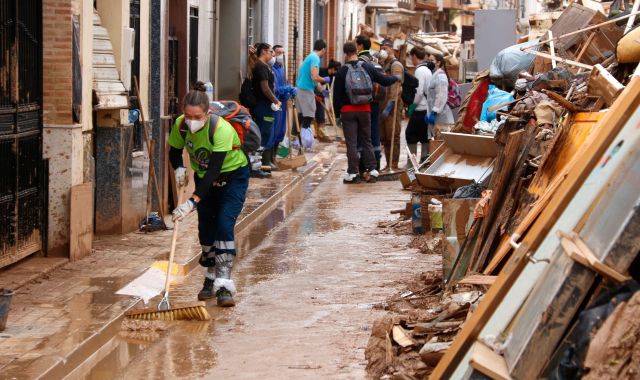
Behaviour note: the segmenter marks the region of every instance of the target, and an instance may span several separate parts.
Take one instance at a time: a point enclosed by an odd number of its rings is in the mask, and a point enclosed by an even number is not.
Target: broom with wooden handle
[[[169,292],[171,275],[177,242],[180,220],[175,220],[168,263],[163,297],[156,308],[152,308],[140,309],[128,311],[125,315],[130,319],[153,320],[198,320],[205,321],[211,319],[204,302],[198,302],[176,305],[172,308],[169,301]],[[179,199],[178,204],[181,204],[181,199]]]

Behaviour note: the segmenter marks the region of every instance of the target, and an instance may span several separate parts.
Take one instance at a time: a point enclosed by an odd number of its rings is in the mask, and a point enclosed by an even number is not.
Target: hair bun
[[[193,88],[192,89],[196,91],[206,92],[206,88],[204,83],[201,81],[197,81],[193,86]]]

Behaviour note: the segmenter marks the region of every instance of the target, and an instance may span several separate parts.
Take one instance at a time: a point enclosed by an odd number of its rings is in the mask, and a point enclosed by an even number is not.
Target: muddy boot
[[[230,307],[235,306],[235,302],[233,296],[236,292],[235,284],[230,278],[230,274],[235,256],[228,253],[225,253],[216,255],[216,278],[214,284],[214,288],[218,306],[225,307]]]
[[[203,287],[201,291],[198,294],[197,298],[201,301],[209,300],[215,296],[214,288],[215,276],[215,267],[204,267],[204,278],[205,276]]]
[[[276,171],[279,170],[277,164],[276,160],[277,158],[277,146],[274,146],[274,148],[272,148],[271,155],[271,160],[270,164],[271,168],[272,171]]]

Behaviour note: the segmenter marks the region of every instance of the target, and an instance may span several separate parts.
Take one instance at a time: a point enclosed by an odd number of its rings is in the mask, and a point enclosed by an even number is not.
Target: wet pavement
[[[343,155],[323,181],[310,177],[287,199],[280,203],[263,227],[266,232],[269,223],[280,223],[266,235],[259,230],[252,230],[250,236],[238,236],[239,243],[243,243],[233,275],[239,289],[236,308],[222,309],[212,305],[209,310],[214,320],[206,322],[175,321],[157,331],[155,325],[146,330],[124,332],[113,342],[111,351],[97,358],[78,375],[90,378],[190,378],[272,379],[295,378],[366,378],[364,353],[373,320],[385,312],[373,308],[374,304],[404,290],[403,285],[419,273],[429,270],[416,250],[406,249],[410,236],[385,235],[377,226],[378,221],[396,219],[388,210],[402,208],[407,199],[398,182],[380,182],[376,184],[342,185],[341,178],[346,163]],[[199,269],[193,272],[174,291],[174,295],[191,300],[201,287],[202,275]],[[294,202],[303,202],[282,222]]]
[[[30,379],[45,374],[47,378],[61,378],[75,368],[74,377],[81,378],[93,371],[95,364],[126,346],[118,336],[123,312],[138,302],[131,297],[115,295],[116,291],[138,276],[157,260],[162,260],[167,257],[171,231],[160,231],[151,234],[133,233],[121,236],[100,237],[94,241],[94,249],[92,255],[73,263],[69,263],[17,289],[12,304],[6,330],[0,333],[0,379]],[[273,225],[275,202],[280,201],[288,193],[301,186],[304,178],[310,179],[323,175],[326,170],[322,165],[325,160],[332,161],[332,155],[323,150],[307,168],[309,172],[274,172],[274,178],[267,180],[251,180],[247,204],[239,219],[241,230],[251,230],[254,223],[262,226]],[[180,248],[176,261],[180,263],[193,262],[200,250],[197,240],[195,213],[185,221],[178,242]],[[135,352],[136,347],[131,345],[131,352]],[[243,239],[248,243],[256,239]],[[315,156],[310,154],[308,160]]]

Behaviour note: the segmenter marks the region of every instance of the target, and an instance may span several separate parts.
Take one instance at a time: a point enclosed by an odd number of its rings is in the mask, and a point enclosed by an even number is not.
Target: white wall
[[[212,28],[214,27],[213,10],[214,1],[208,0],[191,0],[191,3],[199,8],[198,45],[198,79],[205,82],[208,80],[213,82],[215,78],[211,78],[211,66],[213,62],[213,56],[215,52],[212,37]]]

